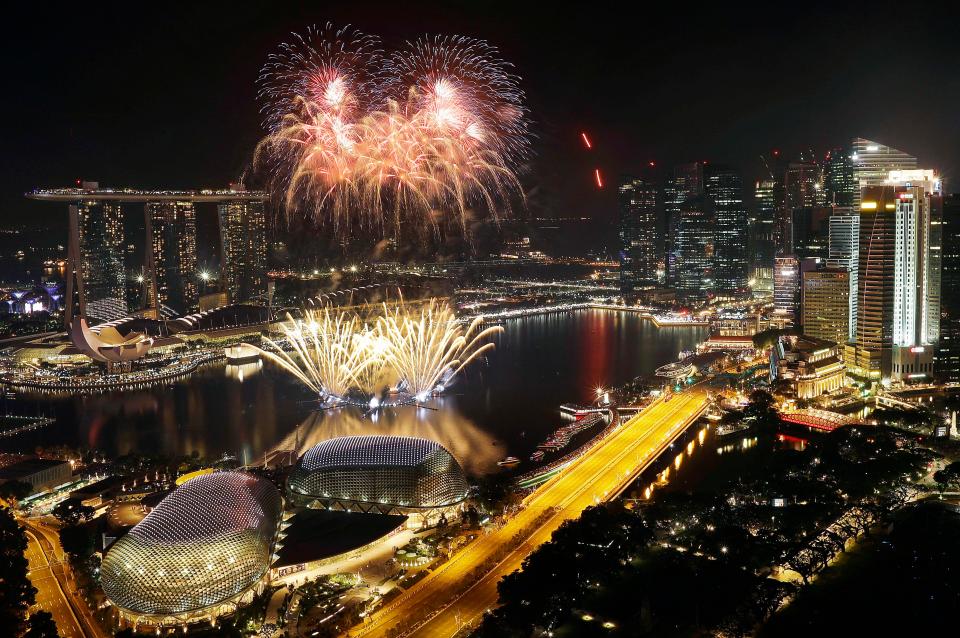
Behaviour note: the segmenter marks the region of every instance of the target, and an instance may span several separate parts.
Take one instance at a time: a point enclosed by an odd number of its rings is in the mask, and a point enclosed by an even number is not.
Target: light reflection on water
[[[370,415],[364,416],[359,409],[350,408],[313,412],[275,446],[274,450],[296,450],[299,455],[323,440],[336,437],[374,434],[425,438],[439,442],[453,454],[468,473],[476,475],[487,474],[497,469],[496,462],[507,455],[505,446],[450,405],[446,405],[446,398],[430,402],[428,409],[411,406],[387,410]]]

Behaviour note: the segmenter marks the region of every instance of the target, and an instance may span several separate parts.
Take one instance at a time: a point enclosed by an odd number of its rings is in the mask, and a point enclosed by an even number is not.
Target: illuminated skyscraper
[[[658,265],[660,261],[657,232],[657,211],[658,185],[654,179],[637,177],[626,180],[619,188],[620,209],[619,228],[620,250],[620,275],[621,289],[626,293],[640,286],[656,283]]]
[[[679,285],[679,271],[680,247],[678,239],[681,222],[681,206],[688,200],[698,197],[703,194],[703,162],[694,162],[674,167],[673,176],[666,180],[664,188],[664,213],[666,222],[667,234],[665,244],[665,253],[666,280],[669,285]]]
[[[704,192],[713,209],[714,235],[713,284],[717,290],[732,291],[743,289],[747,286],[748,264],[747,241],[748,231],[748,216],[743,197],[743,183],[739,173],[726,167],[710,165],[704,168]]]
[[[852,151],[848,148],[835,148],[827,153],[824,169],[824,187],[826,191],[826,203],[834,206],[847,207],[854,206],[858,197],[858,185],[855,180],[852,156]]]
[[[148,295],[151,308],[159,312],[166,306],[181,315],[196,311],[199,302],[196,235],[197,231],[195,206],[190,201],[163,201],[159,202],[148,202],[145,206],[145,214],[147,241],[146,264],[146,275],[149,280]]]
[[[952,194],[943,197],[942,234],[941,305],[941,319],[936,368],[939,379],[951,382],[960,382],[960,194]]]
[[[92,324],[108,321],[125,316],[127,312],[124,261],[124,236],[121,210],[118,202],[100,201],[90,199],[69,205],[69,232],[66,316],[67,323],[75,315],[83,316]]]
[[[802,306],[801,321],[804,334],[837,343],[841,346],[848,340],[849,331],[849,320],[850,272],[845,268],[828,268],[810,270],[802,273]]]
[[[932,376],[935,345],[940,333],[940,249],[940,220],[942,205],[939,177],[931,170],[892,171],[883,186],[866,186],[861,189],[860,251],[855,372],[874,381],[888,376],[895,380],[905,380]]]
[[[767,179],[756,182],[754,194],[756,215],[750,222],[749,250],[750,254],[750,277],[753,281],[752,287],[755,291],[769,293],[773,293],[773,267],[775,252],[775,219],[774,180]]]
[[[836,208],[829,220],[829,246],[827,262],[828,267],[846,269],[849,273],[848,281],[850,289],[848,296],[849,307],[848,311],[849,317],[848,323],[849,333],[845,341],[853,341],[856,335],[857,313],[857,300],[859,261],[859,249],[860,215],[849,208]]]
[[[266,259],[267,255],[266,222],[263,201],[229,201],[218,205],[221,246],[221,280],[232,304],[264,297],[267,291]]]
[[[677,291],[684,299],[704,299],[714,287],[713,275],[714,261],[714,229],[715,225],[710,203],[705,197],[700,196],[685,200],[679,207],[679,221],[676,234],[677,270]]]
[[[853,176],[855,188],[853,206],[859,206],[863,187],[869,185],[882,185],[889,176],[890,171],[916,169],[918,165],[917,158],[897,149],[863,138],[855,138],[852,143],[852,152],[850,156],[853,166]]]
[[[776,256],[774,263],[774,312],[783,324],[792,324],[797,317],[799,308],[801,275],[799,259],[792,255]]]

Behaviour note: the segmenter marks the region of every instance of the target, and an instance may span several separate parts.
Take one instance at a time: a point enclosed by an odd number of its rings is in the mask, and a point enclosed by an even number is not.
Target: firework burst
[[[411,400],[424,401],[427,396],[444,391],[462,369],[495,346],[488,339],[503,329],[498,326],[484,328],[480,319],[476,319],[466,327],[456,319],[449,305],[432,300],[415,308],[402,303],[389,307],[385,305],[373,324],[366,324],[355,311],[323,309],[306,311],[304,320],[289,318],[281,328],[288,345],[286,349],[274,341],[266,340],[270,348],[261,352],[325,400],[342,401],[356,391],[371,397],[384,387],[393,387],[401,393],[400,403]]]
[[[509,64],[499,58],[496,49],[482,41],[458,37],[423,38],[388,56],[381,52],[379,41],[350,29],[327,28],[313,29],[284,45],[268,61],[261,74],[259,92],[267,135],[257,147],[255,164],[268,168],[274,191],[281,196],[289,214],[305,211],[318,221],[344,230],[355,224],[368,228],[398,227],[407,222],[419,229],[434,228],[439,216],[450,215],[465,229],[471,208],[480,205],[495,217],[508,210],[511,197],[522,194],[516,174],[529,152],[525,99]]]

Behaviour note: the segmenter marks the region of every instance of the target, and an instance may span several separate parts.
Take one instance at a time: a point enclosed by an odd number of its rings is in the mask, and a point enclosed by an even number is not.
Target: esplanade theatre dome
[[[421,438],[394,436],[351,436],[325,440],[307,451],[295,466],[288,481],[288,492],[293,499],[302,503],[314,500],[380,505],[410,510],[450,507],[464,500],[468,489],[462,468],[454,457],[439,443]]]
[[[191,479],[176,489],[139,523],[111,547],[104,558],[101,568],[103,591],[126,617],[139,621],[165,623],[208,614],[215,615],[220,605],[232,603],[259,584],[269,568],[282,512],[282,498],[276,487],[268,480],[243,472],[218,472]]]

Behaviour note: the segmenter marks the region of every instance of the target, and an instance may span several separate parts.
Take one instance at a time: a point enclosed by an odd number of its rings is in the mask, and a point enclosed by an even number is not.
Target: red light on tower
[[[649,161],[648,164],[651,167],[653,167],[657,164],[653,161]]]
[[[772,152],[775,157],[779,156],[779,151],[778,149],[774,149]]]

